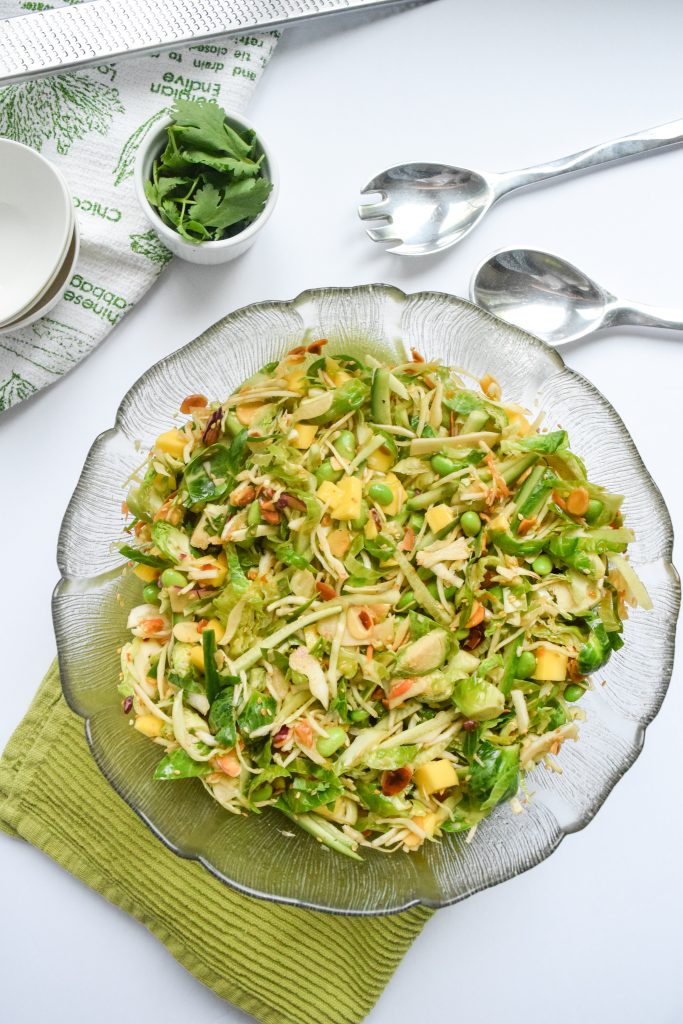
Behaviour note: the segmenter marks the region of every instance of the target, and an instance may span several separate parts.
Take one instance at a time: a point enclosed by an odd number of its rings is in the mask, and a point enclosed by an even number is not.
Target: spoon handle
[[[550,178],[579,171],[589,170],[603,164],[647,154],[683,143],[683,118],[675,121],[648,129],[586,149],[574,154],[543,164],[503,173],[496,175],[497,199],[515,189],[532,185]]]
[[[624,325],[660,328],[683,331],[683,310],[671,308],[660,307],[631,302],[618,305],[609,317],[609,326]]]

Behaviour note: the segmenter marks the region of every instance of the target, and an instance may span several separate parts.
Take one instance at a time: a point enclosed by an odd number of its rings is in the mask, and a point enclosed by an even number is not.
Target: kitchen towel
[[[82,720],[70,711],[62,697],[56,661],[51,667],[25,717],[9,741],[0,761],[0,829],[36,845],[78,878],[143,923],[166,945],[176,959],[212,990],[266,1024],[357,1024],[368,1014],[401,959],[432,913],[427,908],[415,908],[397,915],[369,918],[344,917],[278,905],[239,894],[213,878],[200,864],[178,858],[157,840],[103,778],[87,747]]]
[[[148,225],[134,194],[133,169],[137,152],[147,133],[168,112],[177,98],[204,98],[238,113],[244,110],[275,47],[279,33],[275,30],[262,34],[228,37],[172,52],[142,56],[116,64],[109,63],[0,88],[0,135],[36,148],[63,172],[72,192],[81,235],[80,258],[62,299],[43,319],[0,338],[0,413],[55,381],[88,354],[144,294],[172,256]],[[0,0],[0,19],[71,3],[77,0],[58,0],[49,4],[30,0]]]

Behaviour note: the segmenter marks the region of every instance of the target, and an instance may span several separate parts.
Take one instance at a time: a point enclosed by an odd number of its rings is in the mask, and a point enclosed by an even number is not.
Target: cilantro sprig
[[[167,128],[167,143],[164,152],[154,161],[151,180],[145,181],[145,195],[165,223],[172,227],[187,241],[197,244],[232,236],[240,232],[261,213],[273,186],[263,175],[262,166],[263,155],[257,156],[256,135],[251,131],[240,133],[228,124],[226,112],[215,103],[196,100],[177,100],[172,113],[173,123]]]

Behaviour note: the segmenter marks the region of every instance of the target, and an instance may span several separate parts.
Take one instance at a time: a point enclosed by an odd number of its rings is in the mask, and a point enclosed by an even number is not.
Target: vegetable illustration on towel
[[[135,253],[145,257],[162,268],[172,259],[172,253],[163,244],[152,230],[142,233],[134,233],[130,235],[130,240],[131,250]]]
[[[35,386],[15,372],[12,372],[9,378],[0,382],[0,412],[4,411],[13,405],[31,396],[36,390]]]
[[[40,151],[46,142],[54,140],[58,154],[66,155],[74,142],[84,138],[92,131],[104,136],[109,130],[114,116],[126,112],[117,89],[96,80],[86,74],[66,73],[18,85],[12,85],[0,90],[0,134]]]

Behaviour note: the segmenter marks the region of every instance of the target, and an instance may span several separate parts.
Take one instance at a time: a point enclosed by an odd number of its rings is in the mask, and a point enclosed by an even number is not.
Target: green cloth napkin
[[[432,913],[421,907],[390,917],[356,918],[329,915],[273,904],[241,895],[214,879],[201,865],[178,858],[160,843],[115,793],[98,770],[86,743],[82,720],[68,709],[61,692],[56,661],[50,668],[25,717],[8,743],[0,761],[0,829],[34,844],[77,877],[145,924],[192,974],[218,994],[266,1024],[358,1024],[370,1010],[408,948]],[[166,879],[163,888],[157,885],[158,877]]]

